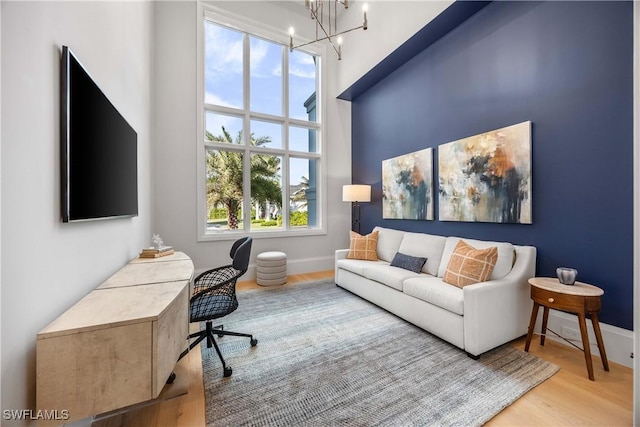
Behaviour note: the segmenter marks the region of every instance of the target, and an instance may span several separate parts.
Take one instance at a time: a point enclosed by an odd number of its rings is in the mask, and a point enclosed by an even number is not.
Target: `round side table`
[[[537,277],[529,279],[531,287],[531,297],[534,303],[533,307],[524,351],[529,351],[529,349],[538,312],[540,306],[544,306],[540,344],[544,345],[547,328],[548,317],[550,308],[578,315],[583,348],[589,379],[594,380],[592,360],[586,324],[586,315],[591,318],[599,351],[605,371],[609,371],[609,367],[599,324],[598,317],[601,307],[601,297],[605,292],[598,287],[577,281],[574,285],[563,285],[555,278],[543,278]],[[565,338],[549,329],[550,332],[563,339]]]

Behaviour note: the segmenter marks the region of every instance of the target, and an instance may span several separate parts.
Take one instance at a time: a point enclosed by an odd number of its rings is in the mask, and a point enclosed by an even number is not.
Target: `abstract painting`
[[[422,150],[382,161],[382,202],[383,218],[392,219],[433,220],[433,148]]]
[[[529,121],[441,145],[438,149],[439,195],[439,219],[443,221],[460,221],[531,224],[531,122]]]

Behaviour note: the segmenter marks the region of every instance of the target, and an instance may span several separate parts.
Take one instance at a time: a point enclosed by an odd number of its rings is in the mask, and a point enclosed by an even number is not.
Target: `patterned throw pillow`
[[[491,247],[484,249],[476,249],[462,240],[460,240],[456,246],[448,264],[443,280],[445,282],[461,288],[467,285],[486,281],[490,276],[496,264],[498,255],[497,247]]]
[[[369,260],[374,261],[378,261],[377,252],[378,231],[375,231],[365,236],[363,236],[355,232],[351,231],[350,238],[350,249],[347,258],[350,259]]]
[[[416,257],[397,252],[394,257],[391,263],[391,266],[402,268],[416,273],[420,273],[427,259],[428,258]]]

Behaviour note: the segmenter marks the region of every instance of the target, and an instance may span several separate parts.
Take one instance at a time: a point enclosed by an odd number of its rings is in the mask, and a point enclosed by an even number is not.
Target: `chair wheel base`
[[[174,381],[176,377],[176,375],[173,371],[168,378],[166,382],[166,384],[172,384]]]
[[[252,347],[257,345],[258,340],[254,338],[253,337],[250,341],[250,344]]]
[[[232,375],[232,371],[233,372],[231,367],[228,366],[224,368],[224,372],[223,375],[224,377],[228,377]]]

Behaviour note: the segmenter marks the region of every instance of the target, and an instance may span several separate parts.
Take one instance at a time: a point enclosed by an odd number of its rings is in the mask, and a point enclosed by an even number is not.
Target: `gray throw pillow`
[[[401,268],[418,273],[420,273],[422,268],[426,262],[427,258],[417,257],[411,256],[398,252],[397,252],[394,257],[390,265]]]

